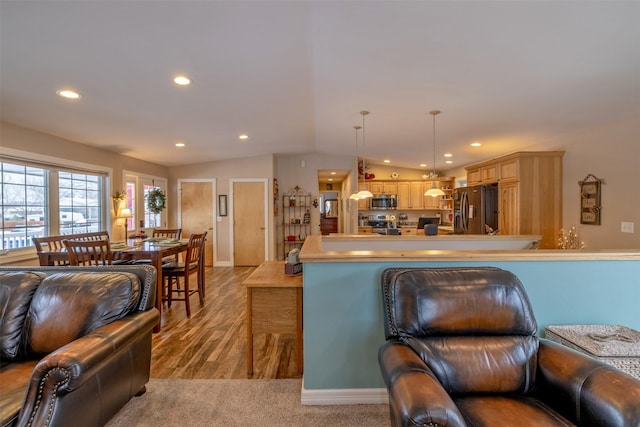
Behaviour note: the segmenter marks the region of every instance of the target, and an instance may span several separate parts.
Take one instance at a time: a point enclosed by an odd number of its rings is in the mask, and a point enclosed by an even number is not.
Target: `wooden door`
[[[233,187],[233,219],[234,266],[257,266],[265,261],[265,215],[264,200],[265,182],[234,182]]]
[[[519,194],[518,181],[506,184],[500,183],[499,188],[499,223],[498,227],[501,235],[516,235],[520,234],[519,201]]]
[[[180,205],[180,226],[182,229],[181,235],[183,239],[188,239],[191,234],[207,231],[207,237],[205,243],[205,266],[214,266],[214,242],[213,227],[215,215],[213,186],[213,182],[209,181],[205,182],[199,181],[182,181],[180,185],[181,202]]]

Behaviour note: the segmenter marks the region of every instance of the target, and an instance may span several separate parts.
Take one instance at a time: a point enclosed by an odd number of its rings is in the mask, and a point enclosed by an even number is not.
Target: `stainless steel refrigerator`
[[[454,189],[454,232],[458,234],[487,234],[487,226],[492,230],[496,231],[498,228],[498,189],[497,184],[490,184],[467,187],[462,187]]]

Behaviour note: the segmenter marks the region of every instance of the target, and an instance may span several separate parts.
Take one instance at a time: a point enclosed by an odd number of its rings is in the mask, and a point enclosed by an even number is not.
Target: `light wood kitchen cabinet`
[[[467,172],[467,185],[470,186],[479,184],[482,182],[481,177],[480,170],[479,166],[474,168],[466,168]]]
[[[550,152],[520,152],[487,161],[480,164],[472,165],[466,168],[468,185],[478,184],[470,178],[470,174],[480,174],[482,170],[496,169],[498,184],[498,204],[499,232],[503,235],[542,235],[541,248],[548,249],[557,248],[556,238],[559,231],[562,227],[562,160],[564,152],[560,151]]]
[[[498,198],[499,202],[498,219],[498,228],[501,234],[506,235],[519,235],[520,233],[519,220],[520,216],[519,207],[519,195],[518,182],[510,182],[499,185],[499,191]]]
[[[405,210],[409,209],[410,201],[410,182],[406,181],[397,183],[397,210]]]
[[[430,210],[439,210],[441,205],[442,196],[432,197],[434,196],[423,196],[424,200],[423,201],[424,208]],[[423,187],[423,193],[427,191],[432,188],[433,181],[425,181]],[[440,183],[436,180],[436,188],[440,188]]]
[[[385,194],[384,189],[384,183],[382,182],[373,182],[373,181],[368,183],[369,185],[369,191],[373,194]]]
[[[390,195],[394,195],[398,193],[398,189],[397,182],[377,181],[368,181],[369,190],[372,194],[377,195],[381,194]]]
[[[513,158],[508,160],[500,161],[499,163],[500,181],[518,180],[519,176],[519,158]]]
[[[388,194],[393,195],[398,193],[398,183],[396,182],[383,182],[383,194]]]
[[[369,210],[369,204],[370,198],[365,198],[367,199],[362,199],[358,200],[358,210]],[[359,184],[358,182],[358,191],[367,190],[367,191],[371,191],[369,188],[369,183],[364,182],[360,182]]]
[[[487,183],[494,183],[498,181],[498,164],[489,164],[491,165],[486,165],[480,168],[481,180],[483,184]]]
[[[411,181],[410,184],[410,194],[409,209],[424,209],[424,186],[422,181]]]
[[[405,236],[410,235],[417,235],[417,228],[402,227],[400,230],[401,235]]]

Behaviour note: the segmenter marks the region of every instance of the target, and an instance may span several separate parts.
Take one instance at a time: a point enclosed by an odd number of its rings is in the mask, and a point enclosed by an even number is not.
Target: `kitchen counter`
[[[408,256],[426,256],[420,252],[439,250],[438,251],[446,250],[451,251],[459,250],[463,251],[484,250],[527,250],[536,248],[542,236],[498,236],[476,235],[440,235],[436,236],[414,235],[379,235],[374,232],[373,234],[360,234],[356,235],[344,234],[333,234],[329,236],[323,236],[319,242],[313,239],[305,245],[307,250],[318,245],[321,253],[338,252],[366,251],[369,256],[396,256],[404,258]],[[396,253],[401,251],[402,255]]]

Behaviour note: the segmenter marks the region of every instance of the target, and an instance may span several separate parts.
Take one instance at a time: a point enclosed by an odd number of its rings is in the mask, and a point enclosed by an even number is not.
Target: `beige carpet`
[[[263,380],[179,380],[151,379],[147,386],[147,391],[142,397],[135,397],[108,423],[106,427],[161,426],[185,426],[189,427],[210,426],[238,426],[255,425],[275,427],[280,426],[320,427],[361,426],[373,427],[390,425],[388,405],[352,405],[304,406],[300,405],[301,379]]]

